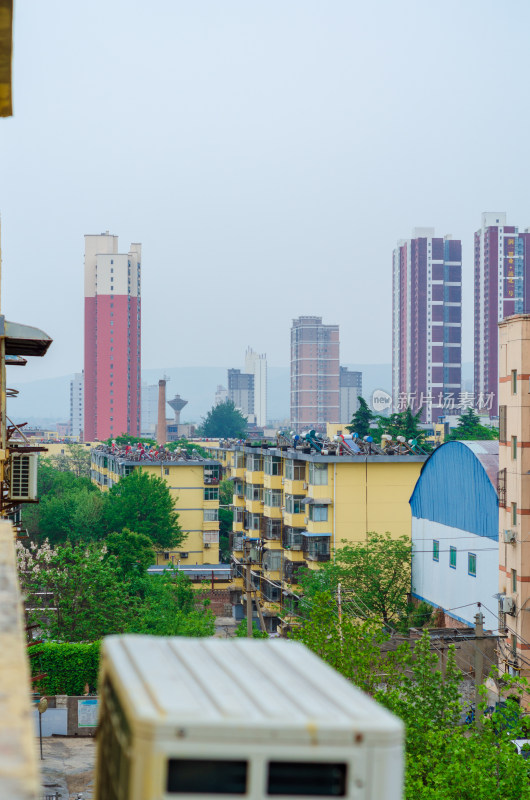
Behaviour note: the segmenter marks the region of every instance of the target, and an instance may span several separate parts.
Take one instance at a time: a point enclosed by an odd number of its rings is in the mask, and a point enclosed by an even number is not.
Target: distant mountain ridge
[[[27,421],[35,425],[49,425],[69,419],[70,383],[71,375],[17,384],[14,368],[8,375],[8,385],[21,390],[18,397],[7,401],[7,414],[15,422]],[[147,369],[142,371],[142,382],[149,384],[157,384],[159,379],[165,376],[169,379],[167,390],[168,399],[177,394],[189,401],[182,413],[182,422],[200,422],[213,404],[217,385],[227,386],[227,369],[223,367],[169,367],[161,369]],[[272,420],[283,420],[288,418],[290,413],[290,367],[268,366],[268,417]],[[391,393],[391,364],[357,364],[344,364],[347,368],[363,372],[363,396],[369,401],[374,390],[379,388]],[[468,381],[472,375],[472,364],[466,362],[463,366],[463,378]],[[168,405],[168,417],[172,415]]]

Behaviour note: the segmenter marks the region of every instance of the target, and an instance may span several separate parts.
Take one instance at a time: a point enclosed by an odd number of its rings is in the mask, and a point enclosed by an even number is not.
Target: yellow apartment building
[[[163,457],[153,456],[133,448],[112,449],[104,444],[91,450],[91,479],[103,491],[108,490],[123,477],[129,474],[135,469],[142,469],[150,475],[162,478],[167,483],[179,517],[179,523],[184,534],[184,540],[177,550],[157,552],[156,565],[162,565],[171,562],[178,566],[219,564],[219,485],[221,466],[217,460],[201,458],[195,455],[169,453],[165,451]]]
[[[236,617],[242,613],[241,599],[244,591],[242,562],[248,555],[252,561],[251,580],[258,595],[268,628],[274,631],[289,602],[289,595],[296,594],[297,573],[300,568],[318,569],[344,542],[351,543],[364,540],[368,532],[390,533],[394,536],[411,535],[410,497],[427,456],[413,454],[401,455],[327,455],[286,447],[221,443],[215,450],[216,458],[224,464],[225,474],[233,483],[233,505],[234,517],[231,547],[234,578],[232,592]]]

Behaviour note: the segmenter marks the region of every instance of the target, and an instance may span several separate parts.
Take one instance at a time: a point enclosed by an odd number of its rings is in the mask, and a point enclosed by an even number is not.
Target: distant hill
[[[182,421],[199,422],[212,406],[217,385],[227,386],[227,369],[222,367],[168,367],[163,369],[147,369],[142,372],[143,383],[156,384],[164,375],[170,379],[167,388],[168,399],[178,393],[189,402],[182,414]],[[69,387],[71,375],[57,377],[20,384],[20,393],[16,399],[8,399],[7,414],[15,422],[27,421],[34,425],[49,425],[69,419]],[[268,419],[283,420],[290,416],[290,367],[268,367]],[[363,372],[363,396],[369,401],[374,390],[379,388],[391,393],[391,364],[345,364],[348,368]],[[466,362],[463,366],[463,379],[469,381],[472,377],[472,364]],[[17,388],[15,369],[11,368],[8,375],[8,385]]]

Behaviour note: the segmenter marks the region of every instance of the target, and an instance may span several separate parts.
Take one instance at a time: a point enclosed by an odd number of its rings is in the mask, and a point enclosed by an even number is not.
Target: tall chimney
[[[166,414],[166,380],[162,378],[159,382],[158,409],[157,438],[157,444],[160,446],[164,446],[167,441]]]

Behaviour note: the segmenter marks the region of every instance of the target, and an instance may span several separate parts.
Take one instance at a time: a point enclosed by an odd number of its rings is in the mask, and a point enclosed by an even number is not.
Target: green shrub
[[[95,691],[97,687],[100,650],[100,642],[86,643],[60,643],[50,642],[34,646],[34,650],[40,654],[30,660],[33,676],[46,672],[46,676],[34,684],[35,690],[47,695],[63,694],[72,696],[83,695],[87,683],[91,692]]]

